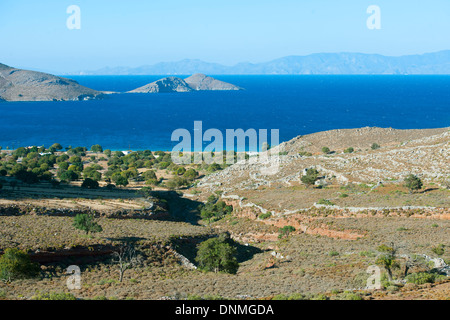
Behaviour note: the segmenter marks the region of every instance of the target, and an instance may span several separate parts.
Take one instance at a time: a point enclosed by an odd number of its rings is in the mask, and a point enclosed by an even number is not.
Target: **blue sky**
[[[416,54],[450,49],[450,0],[338,0],[257,0],[229,0],[225,1],[207,0],[167,0],[163,1],[143,0],[39,0],[0,0],[0,62],[17,67],[28,68],[53,72],[66,72],[97,69],[107,66],[137,66],[165,61],[175,61],[187,58],[198,59],[230,65],[240,62],[262,62],[289,55],[303,55],[320,52],[357,52],[390,55]],[[67,15],[66,10],[69,5],[78,5],[81,10],[81,30],[69,30],[66,26]],[[369,30],[365,23],[369,16],[366,12],[369,5],[378,5],[381,10],[381,30]]]

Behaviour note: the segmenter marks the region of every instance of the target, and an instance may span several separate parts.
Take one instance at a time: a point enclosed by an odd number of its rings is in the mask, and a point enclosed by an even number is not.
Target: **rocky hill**
[[[159,93],[180,92],[188,92],[193,90],[189,86],[183,79],[176,77],[166,77],[133,90],[128,93]]]
[[[256,191],[260,188],[288,188],[301,185],[301,178],[306,168],[316,168],[323,176],[322,183],[345,186],[352,183],[374,185],[396,181],[401,183],[406,175],[412,173],[418,175],[424,182],[432,184],[438,187],[450,179],[450,128],[418,130],[398,130],[390,128],[368,128],[325,131],[295,138],[290,141],[281,144],[273,149],[274,154],[279,155],[278,160],[273,158],[269,161],[257,161],[253,164],[248,161],[232,165],[224,170],[205,177],[197,186],[211,190],[218,189],[233,193],[243,190]],[[270,161],[279,163],[279,169],[275,174],[269,175],[265,174],[263,169],[273,164]],[[328,147],[330,151],[327,155],[321,151],[322,147]],[[343,151],[351,147],[355,150],[351,153]],[[379,144],[379,148],[370,148],[374,143]]]
[[[242,90],[241,88],[232,84],[224,82],[202,74],[195,74],[185,79],[185,81],[192,89],[197,91],[210,90]]]
[[[179,92],[202,91],[231,90],[242,90],[242,88],[229,83],[224,82],[202,74],[195,74],[185,79],[182,79],[178,77],[167,77],[156,81],[128,92],[131,93],[158,93]]]
[[[26,70],[17,69],[0,63],[0,101],[72,101],[87,100],[100,97],[103,93],[80,85],[76,81],[44,73]]]

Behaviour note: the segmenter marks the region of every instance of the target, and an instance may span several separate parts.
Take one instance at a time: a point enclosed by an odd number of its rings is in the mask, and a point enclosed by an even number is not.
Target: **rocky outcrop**
[[[242,90],[242,88],[229,83],[224,82],[202,74],[195,74],[185,79],[185,81],[193,90],[200,91],[205,91],[203,90],[212,91],[217,91]]]
[[[82,86],[73,80],[44,73],[19,69],[0,64],[0,101],[79,101],[93,99],[101,96],[103,93],[98,91]]]
[[[187,92],[192,91],[191,87],[182,79],[177,77],[167,77],[162,79],[161,79],[146,85],[138,88],[128,92],[131,93],[160,93],[181,92]]]
[[[242,90],[242,88],[229,83],[224,82],[202,74],[196,74],[184,79],[184,80],[178,77],[167,77],[130,91],[127,93],[164,93],[179,92],[202,91],[225,91]]]

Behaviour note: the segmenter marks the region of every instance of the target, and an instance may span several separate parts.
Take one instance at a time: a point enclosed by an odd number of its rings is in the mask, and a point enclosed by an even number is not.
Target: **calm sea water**
[[[116,150],[132,149],[169,150],[177,143],[171,141],[171,134],[175,129],[184,128],[193,133],[194,121],[203,120],[203,129],[216,128],[225,133],[225,129],[280,129],[280,141],[286,141],[296,136],[330,129],[374,126],[404,129],[415,128],[434,128],[450,126],[450,76],[217,76],[216,78],[244,87],[246,91],[226,92],[202,92],[163,94],[126,94],[112,95],[102,100],[79,102],[28,102],[0,103],[0,146],[13,148],[31,145],[49,145],[58,142],[65,146],[89,146],[99,143],[105,148]],[[81,84],[98,90],[127,91],[161,78],[161,76],[72,76]]]

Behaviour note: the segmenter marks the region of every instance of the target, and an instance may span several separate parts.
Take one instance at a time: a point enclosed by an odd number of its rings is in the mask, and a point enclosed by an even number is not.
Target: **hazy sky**
[[[320,52],[358,52],[391,55],[415,54],[450,49],[450,0],[444,0],[283,0],[272,1],[264,0],[166,0],[162,1],[144,0],[0,0],[0,62],[11,66],[58,72],[66,72],[97,69],[107,66],[137,66],[165,61],[175,61],[187,58],[232,65],[238,62],[262,62],[289,55],[303,55]],[[65,12],[70,5],[78,5],[81,10],[81,30],[69,30],[65,24],[69,15]],[[369,30],[365,24],[370,15],[366,11],[369,5],[378,5],[381,10],[381,30]]]

